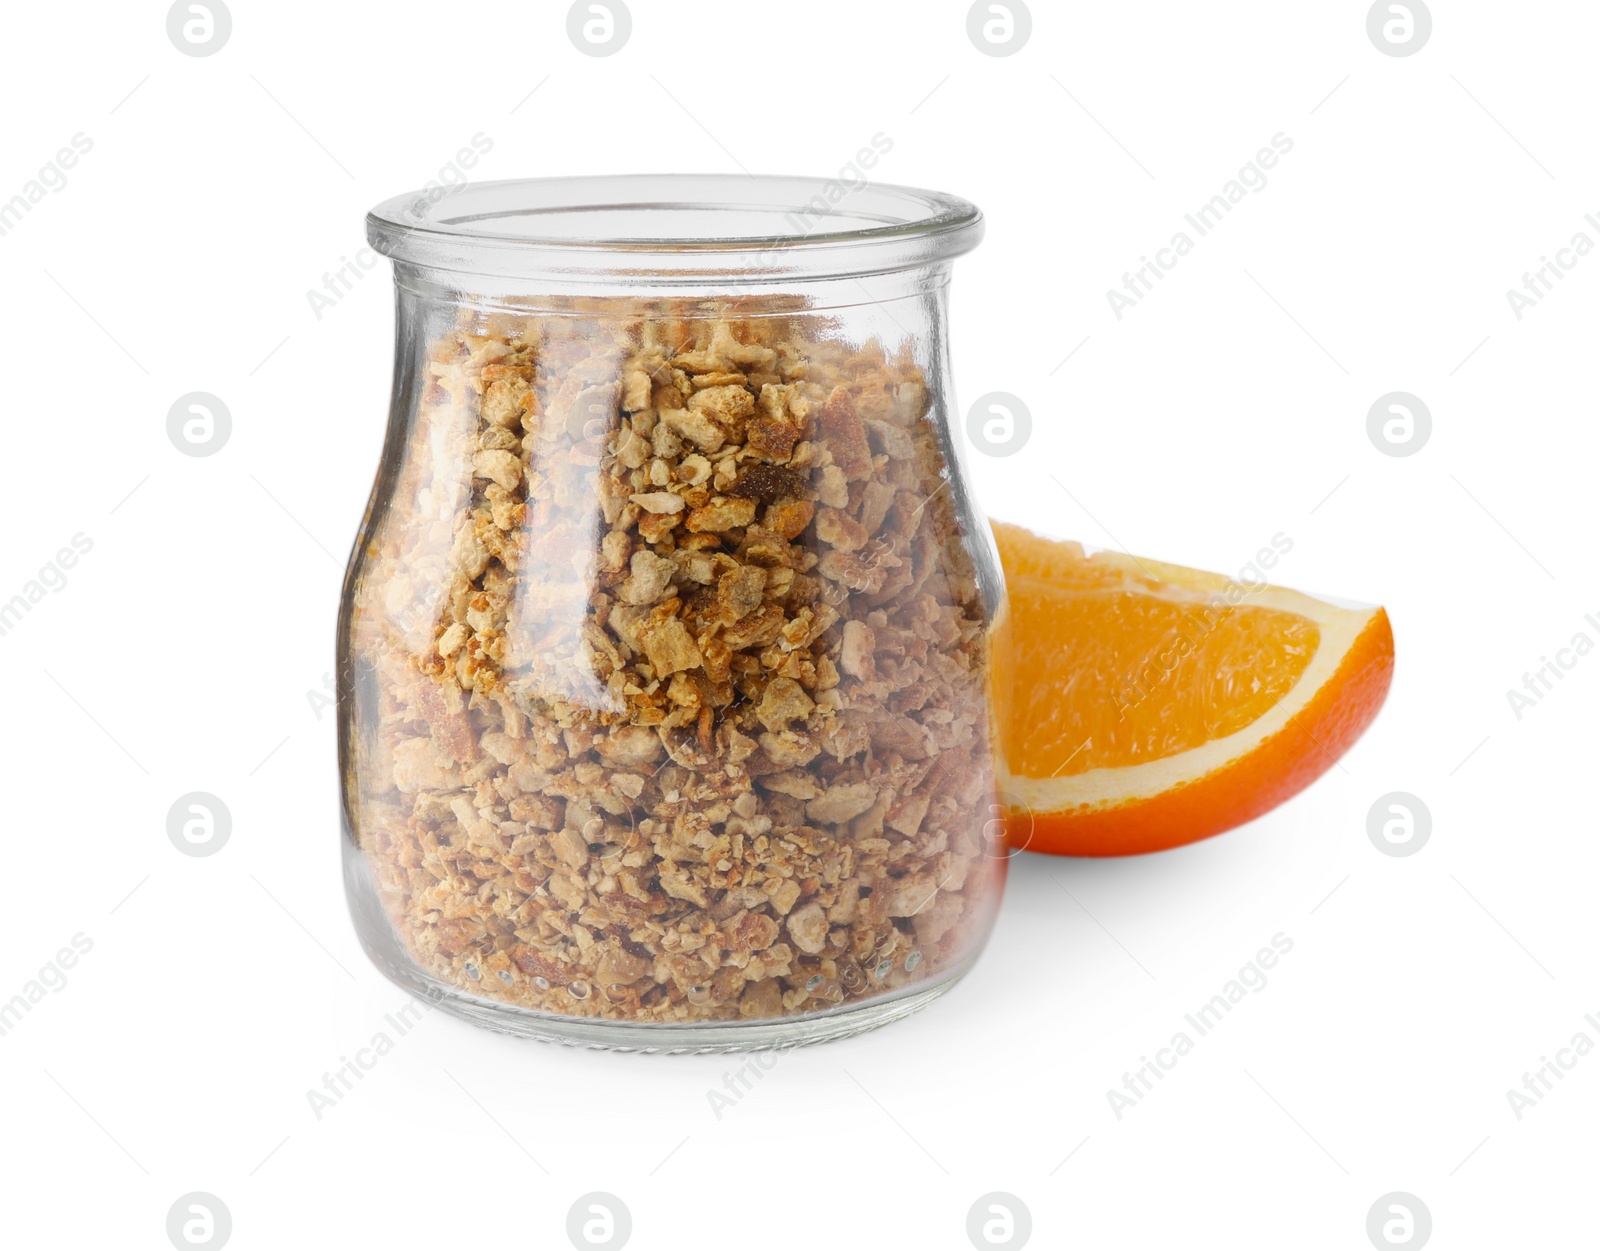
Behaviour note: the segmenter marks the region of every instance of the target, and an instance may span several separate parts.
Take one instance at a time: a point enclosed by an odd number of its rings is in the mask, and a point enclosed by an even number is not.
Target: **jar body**
[[[968,968],[991,929],[1007,863],[999,826],[996,635],[1003,626],[1003,587],[986,521],[970,506],[952,434],[944,310],[948,265],[878,277],[875,299],[837,285],[794,291],[470,296],[399,264],[395,389],[383,462],[348,574],[340,625],[340,737],[347,889],[364,946],[389,976],[492,1028],[562,1041],[676,1051],[781,1045],[849,1034],[915,1010]]]

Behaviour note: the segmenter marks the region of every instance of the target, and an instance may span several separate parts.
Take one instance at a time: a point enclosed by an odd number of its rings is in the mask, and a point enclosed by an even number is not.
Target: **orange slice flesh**
[[[1010,665],[1014,687],[1006,732],[1010,775],[1010,838],[1029,850],[1079,856],[1136,854],[1179,846],[1230,829],[1263,813],[1302,790],[1335,763],[1374,719],[1388,691],[1393,671],[1393,637],[1383,608],[1342,606],[1290,590],[1106,551],[1088,555],[1079,544],[1042,538],[1018,527],[994,523],[1010,601]]]

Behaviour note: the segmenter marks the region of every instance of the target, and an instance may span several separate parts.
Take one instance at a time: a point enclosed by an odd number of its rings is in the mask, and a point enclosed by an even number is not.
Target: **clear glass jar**
[[[842,1037],[910,1013],[950,986],[973,962],[990,931],[1005,875],[996,784],[1004,774],[993,715],[1004,588],[991,536],[961,477],[945,335],[950,262],[980,240],[982,219],[972,204],[932,192],[795,179],[702,176],[540,180],[481,184],[393,198],[368,215],[369,240],[396,265],[396,364],[387,444],[345,584],[339,632],[341,769],[348,897],[365,949],[394,981],[490,1028],[563,1042],[656,1050],[734,1050]]]

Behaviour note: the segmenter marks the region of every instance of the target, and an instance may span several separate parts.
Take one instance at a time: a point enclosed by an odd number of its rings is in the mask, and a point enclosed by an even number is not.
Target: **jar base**
[[[652,1054],[714,1054],[783,1049],[831,1041],[864,1033],[914,1014],[951,988],[970,969],[977,953],[940,974],[882,998],[809,1014],[739,1022],[643,1023],[558,1015],[521,1007],[470,994],[429,974],[415,963],[401,945],[375,891],[365,859],[347,833],[343,839],[347,896],[358,937],[369,959],[392,983],[451,1015],[501,1034],[580,1048]]]

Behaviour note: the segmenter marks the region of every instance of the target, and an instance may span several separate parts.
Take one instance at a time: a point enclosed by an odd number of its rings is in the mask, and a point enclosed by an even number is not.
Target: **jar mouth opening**
[[[887,271],[937,263],[971,250],[982,236],[982,213],[969,201],[944,193],[850,178],[708,175],[630,175],[510,180],[435,186],[391,198],[373,208],[367,218],[368,238],[376,250],[400,263],[445,270],[511,277],[596,275],[762,281],[775,277],[826,278]]]

